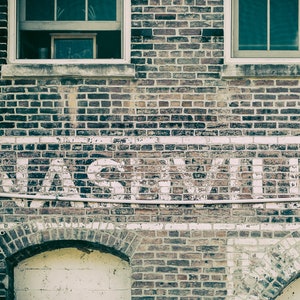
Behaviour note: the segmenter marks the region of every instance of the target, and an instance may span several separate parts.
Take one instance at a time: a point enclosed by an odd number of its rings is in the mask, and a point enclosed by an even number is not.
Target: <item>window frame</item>
[[[237,50],[238,44],[238,0],[229,0],[224,2],[224,59],[227,64],[233,63],[254,64],[279,64],[296,63],[300,63],[300,51],[281,51],[267,51],[245,50]],[[299,3],[299,35],[300,37],[300,0]]]
[[[76,21],[77,26],[83,24],[86,30],[91,30],[100,24],[100,31],[109,27],[107,26],[114,26],[109,29],[116,29],[119,25],[121,28],[121,46],[122,46],[120,59],[103,59],[99,58],[93,59],[52,59],[54,58],[46,59],[21,59],[17,58],[18,46],[18,34],[20,18],[18,14],[18,6],[16,5],[23,3],[24,0],[10,0],[8,3],[8,36],[10,37],[8,40],[8,64],[86,64],[126,64],[130,63],[131,23],[131,13],[130,0],[117,0],[123,7],[117,10],[117,21],[88,21],[91,23],[87,23],[84,21]],[[55,30],[63,25],[67,30],[73,22],[57,21],[52,25],[51,29]],[[33,22],[41,23],[42,29],[50,21],[26,21],[25,26],[37,26]],[[99,30],[98,26],[97,30]]]

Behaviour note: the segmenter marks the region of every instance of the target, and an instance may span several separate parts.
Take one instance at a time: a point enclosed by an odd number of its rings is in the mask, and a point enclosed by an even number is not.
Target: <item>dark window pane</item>
[[[116,20],[116,0],[89,0],[88,11],[88,20],[92,20],[91,21],[95,20],[99,21],[100,20],[112,21]]]
[[[23,59],[30,59],[51,58],[51,35],[55,32],[41,31],[20,31],[20,54],[18,58]],[[81,39],[67,39],[62,40],[57,39],[55,42],[58,50],[55,54],[56,58],[74,59],[77,58],[93,58],[92,47],[93,43],[91,39],[87,40],[88,39],[79,40]],[[101,59],[121,59],[121,31],[98,31],[96,39],[97,49],[96,58]]]
[[[20,34],[20,56],[17,58],[26,59],[50,58],[51,40],[49,32],[45,31],[21,31]]]
[[[68,20],[73,21],[77,21],[81,20],[81,21],[85,20],[85,0],[57,0],[57,20],[63,20],[67,21]]]
[[[107,59],[116,59],[121,58],[121,32],[119,31],[101,31],[103,32],[98,32],[97,38],[98,54],[98,58]]]
[[[281,0],[271,0],[270,3],[270,50],[298,50],[298,0],[289,0],[285,1]]]
[[[55,40],[54,49],[55,47],[55,57],[53,58],[62,59],[89,59],[93,58],[93,39],[76,38],[74,39],[70,38],[67,38],[63,39],[59,39]]]
[[[46,21],[50,20],[54,20],[54,0],[26,0],[26,20],[33,21],[45,20]]]
[[[267,50],[267,0],[239,0],[239,50]]]

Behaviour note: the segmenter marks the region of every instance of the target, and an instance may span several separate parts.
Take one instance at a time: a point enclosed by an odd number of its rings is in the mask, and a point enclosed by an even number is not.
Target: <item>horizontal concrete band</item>
[[[89,144],[138,144],[142,145],[149,144],[172,144],[187,145],[232,144],[286,144],[300,144],[300,136],[248,136],[235,136],[213,137],[210,136],[204,137],[193,136],[183,137],[174,136],[170,137],[161,136],[153,137],[144,137],[142,136],[138,137],[124,136],[120,137],[116,136],[106,137],[81,137],[77,136],[69,137],[62,136],[58,137],[1,137],[0,144],[65,144],[63,143],[74,144],[80,143]]]

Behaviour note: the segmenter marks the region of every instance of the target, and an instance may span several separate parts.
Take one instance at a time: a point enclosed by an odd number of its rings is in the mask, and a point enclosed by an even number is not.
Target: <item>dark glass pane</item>
[[[50,20],[54,20],[54,0],[26,0],[26,20],[33,21],[40,21],[44,20],[46,21]]]
[[[285,0],[287,1],[279,0],[271,0],[270,3],[270,50],[298,50],[298,0]]]
[[[103,59],[116,59],[121,58],[121,32],[119,31],[101,31],[103,32],[98,32],[97,37],[98,54],[97,57]]]
[[[17,58],[24,59],[51,59],[51,35],[54,32],[40,31],[20,31],[20,56]],[[56,49],[58,49],[55,54],[57,58],[66,59],[71,58],[79,58],[83,59],[88,58],[93,58],[92,47],[94,42],[90,39],[67,39],[58,39],[55,41]],[[99,31],[96,38],[97,48],[96,58],[101,59],[119,59],[122,57],[121,36],[121,31]]]
[[[20,57],[17,58],[24,59],[45,59],[50,58],[51,40],[51,38],[49,32],[43,31],[21,31],[20,34]]]
[[[267,50],[267,0],[239,0],[239,50]]]
[[[116,20],[116,0],[89,0],[88,11],[88,20],[92,20],[91,21],[95,20],[99,21],[100,20],[112,21]]]
[[[55,40],[54,49],[55,47],[55,58],[60,59],[89,59],[93,58],[93,39],[77,38],[66,38],[64,39],[59,39]]]
[[[57,20],[63,20],[68,21],[66,20],[75,21],[81,21],[85,20],[85,0],[57,0]]]

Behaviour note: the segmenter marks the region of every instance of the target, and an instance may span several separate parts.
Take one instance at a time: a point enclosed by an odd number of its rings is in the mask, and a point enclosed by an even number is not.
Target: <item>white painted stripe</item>
[[[251,226],[247,226],[239,224],[229,223],[219,223],[215,224],[207,223],[161,223],[163,222],[156,223],[152,222],[146,223],[117,223],[93,222],[92,227],[90,224],[86,224],[82,222],[80,224],[76,222],[72,223],[58,222],[52,222],[48,219],[45,223],[39,222],[31,222],[32,225],[40,230],[47,230],[51,228],[78,228],[96,230],[133,230],[147,231],[166,230],[189,231],[210,231],[214,230],[217,231],[221,230],[246,231],[286,231],[300,231],[300,224],[271,224],[273,223],[263,224],[259,223],[255,224],[251,224]],[[0,226],[1,231],[9,230],[15,227],[15,223],[2,223]],[[250,238],[246,237],[244,238],[238,238],[246,243],[248,243],[244,240]],[[27,225],[28,223],[23,224]]]
[[[120,137],[116,136],[112,137],[77,137],[79,136],[69,137],[64,136],[60,137],[1,137],[0,144],[62,144],[66,143],[73,144],[77,143],[92,144],[142,144],[140,145],[149,144],[178,144],[189,145],[230,144],[281,144],[300,144],[300,136],[286,137],[250,137],[246,136],[224,137],[156,137],[134,137],[126,136]]]

